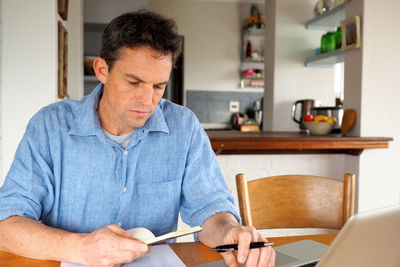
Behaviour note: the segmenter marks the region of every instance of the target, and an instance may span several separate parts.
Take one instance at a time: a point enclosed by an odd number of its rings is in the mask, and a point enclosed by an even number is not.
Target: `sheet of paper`
[[[148,254],[130,263],[121,266],[128,267],[157,267],[161,266],[166,267],[185,267],[185,264],[181,260],[170,247],[169,245],[158,245],[152,247],[152,251]]]
[[[161,243],[170,239],[171,239],[191,234],[201,231],[203,229],[199,226],[195,226],[190,228],[173,232],[170,232],[166,234],[159,236],[155,237],[153,233],[149,230],[145,228],[141,227],[133,228],[126,231],[129,233],[135,238],[149,245],[152,245],[157,243]]]
[[[152,247],[152,251],[146,255],[133,261],[133,262],[122,265],[122,266],[127,267],[157,267],[161,266],[166,267],[185,267],[185,265],[170,247],[169,245],[158,245]],[[60,267],[82,267],[85,265],[75,264],[77,263],[62,262]]]
[[[224,260],[218,260],[220,261],[216,261],[204,264],[198,265],[195,266],[197,267],[227,267],[227,266]],[[239,264],[238,267],[245,267],[245,264]]]

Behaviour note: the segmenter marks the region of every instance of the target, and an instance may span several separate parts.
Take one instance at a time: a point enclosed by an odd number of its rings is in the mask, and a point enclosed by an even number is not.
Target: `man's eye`
[[[163,86],[161,85],[154,85],[153,87],[156,89],[163,89]]]
[[[132,85],[136,86],[139,85],[139,82],[135,82],[129,81],[129,84]]]

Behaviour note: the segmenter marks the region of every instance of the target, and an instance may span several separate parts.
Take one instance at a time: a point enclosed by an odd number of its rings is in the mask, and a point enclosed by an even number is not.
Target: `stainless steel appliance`
[[[304,100],[299,100],[295,102],[292,106],[292,118],[295,122],[299,124],[299,128],[302,129],[306,129],[302,122],[303,117],[308,114],[310,114],[311,108],[315,107],[320,105],[320,101],[312,99],[302,99]],[[297,114],[301,114],[299,118],[295,118]],[[300,109],[300,112],[296,111]],[[300,108],[297,107],[301,106],[300,107]]]
[[[310,111],[310,112],[314,117],[318,115],[324,115],[328,117],[334,117],[336,120],[336,124],[332,131],[332,133],[340,133],[341,129],[343,114],[343,110],[342,106],[334,106],[330,107],[312,107]]]

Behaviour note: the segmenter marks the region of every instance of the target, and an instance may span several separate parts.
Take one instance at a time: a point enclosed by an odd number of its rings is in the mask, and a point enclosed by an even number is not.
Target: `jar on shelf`
[[[341,48],[342,40],[342,31],[341,27],[338,27],[337,31],[335,32],[336,48],[336,49],[340,49]]]
[[[246,57],[248,58],[252,58],[252,47],[250,39],[247,43],[246,50]]]
[[[326,52],[328,52],[336,50],[336,36],[335,32],[328,32],[326,39],[327,38],[326,48]]]
[[[326,42],[327,44],[327,39],[326,35],[328,34],[323,34],[321,37],[320,52],[322,54],[327,52],[327,47]]]

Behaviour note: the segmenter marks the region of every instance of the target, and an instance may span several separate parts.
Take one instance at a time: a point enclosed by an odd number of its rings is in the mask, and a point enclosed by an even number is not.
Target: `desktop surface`
[[[193,266],[208,263],[214,261],[222,260],[222,256],[218,253],[213,251],[208,247],[201,243],[191,242],[181,243],[169,244],[174,251],[187,266]],[[61,262],[55,261],[47,261],[31,259],[26,258],[2,251],[0,251],[0,266],[34,267],[38,266],[43,267],[59,267]],[[270,238],[268,240],[275,243],[275,246],[286,244],[302,240],[309,239],[328,245],[334,240],[336,234],[324,234],[320,235],[293,236]]]

